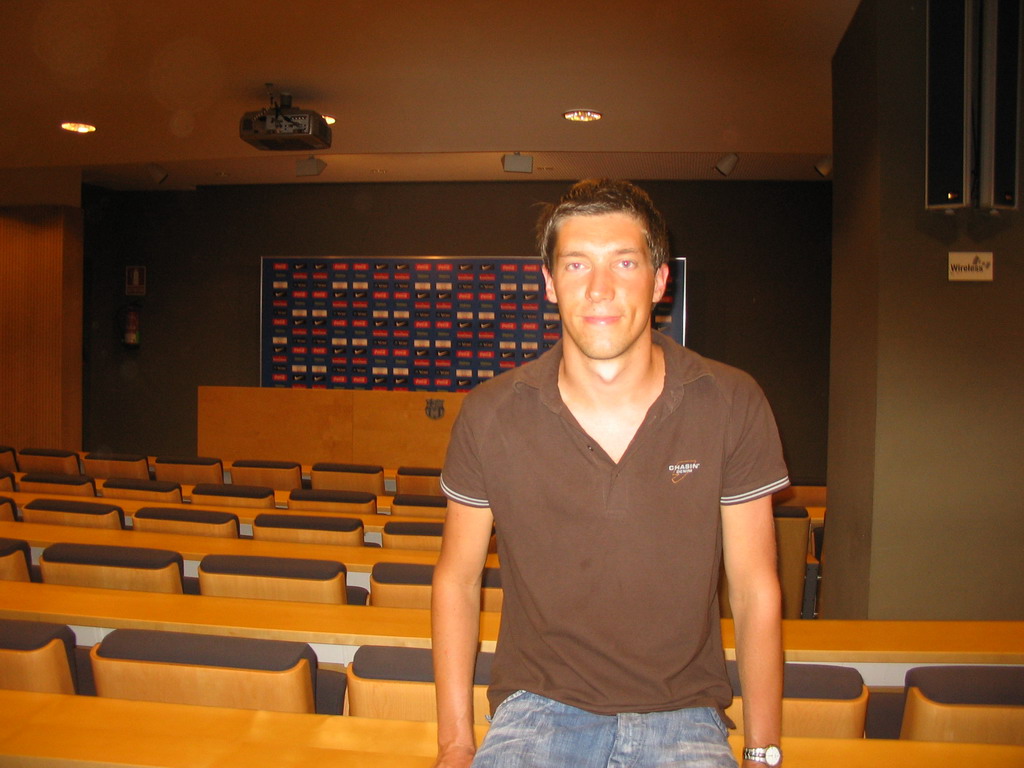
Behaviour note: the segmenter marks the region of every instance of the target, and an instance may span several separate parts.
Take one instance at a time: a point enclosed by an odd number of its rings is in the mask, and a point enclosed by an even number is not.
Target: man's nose
[[[614,286],[612,277],[606,269],[599,267],[592,270],[587,288],[587,297],[592,301],[600,301],[607,300],[613,297],[614,293]]]

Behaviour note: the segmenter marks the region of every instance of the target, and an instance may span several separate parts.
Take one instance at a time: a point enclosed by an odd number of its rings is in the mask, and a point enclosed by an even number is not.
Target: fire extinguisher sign
[[[146,293],[146,266],[127,266],[125,276],[125,296],[144,296]]]

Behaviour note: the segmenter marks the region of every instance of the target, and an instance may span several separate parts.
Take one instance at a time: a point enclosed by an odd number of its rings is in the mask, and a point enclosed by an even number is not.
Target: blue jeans
[[[497,709],[489,730],[473,762],[473,768],[647,768],[676,766],[682,768],[736,768],[737,764],[727,740],[728,731],[716,709],[708,707],[639,714],[597,715],[529,692],[519,691],[508,697]]]

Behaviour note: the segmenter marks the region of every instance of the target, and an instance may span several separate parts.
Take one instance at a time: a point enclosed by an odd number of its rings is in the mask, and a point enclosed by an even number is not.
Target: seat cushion
[[[254,518],[253,525],[258,527],[275,528],[294,528],[306,530],[315,530],[345,532],[357,531],[363,527],[362,521],[356,518],[350,518],[334,516],[301,515],[293,514],[259,514]]]
[[[61,640],[65,649],[72,680],[76,680],[76,635],[67,625],[46,622],[0,619],[0,648],[11,650],[28,651],[38,650],[56,639]]]
[[[345,565],[339,562],[313,559],[238,555],[207,555],[202,560],[200,566],[201,570],[210,573],[262,576],[327,581],[346,573]]]
[[[326,462],[319,462],[312,465],[312,471],[323,472],[339,472],[365,474],[376,474],[384,471],[382,465],[357,464],[353,464]]]
[[[192,495],[218,496],[263,499],[274,496],[274,490],[266,486],[258,486],[231,484],[202,483],[194,485]]]
[[[376,496],[368,492],[336,490],[312,489],[293,489],[289,496],[290,500],[299,501],[314,501],[364,504],[376,500]]]
[[[180,484],[176,482],[168,481],[147,480],[124,478],[109,478],[104,483],[104,488],[115,489],[145,491],[150,491],[164,493],[172,492],[177,490],[180,491]]]
[[[51,562],[72,563],[85,565],[116,566],[157,570],[176,563],[183,570],[183,558],[179,553],[168,550],[150,548],[68,543],[55,543],[45,548],[42,557]]]
[[[220,525],[233,521],[238,524],[238,516],[231,513],[213,510],[172,508],[168,507],[141,507],[134,514],[135,518],[166,520],[201,523]]]
[[[23,505],[24,509],[32,510],[62,512],[92,515],[106,515],[116,511],[120,519],[122,528],[124,525],[124,513],[122,508],[114,504],[98,502],[82,502],[58,499],[35,499]]]
[[[404,680],[420,682],[434,682],[431,649],[365,645],[357,649],[353,657],[352,666],[354,673],[361,677],[369,679]],[[473,684],[480,685],[490,684],[493,653],[481,652],[477,654]]]

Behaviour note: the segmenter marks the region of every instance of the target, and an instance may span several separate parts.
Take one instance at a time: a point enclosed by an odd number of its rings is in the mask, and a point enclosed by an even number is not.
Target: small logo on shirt
[[[692,461],[679,462],[681,463],[670,464],[668,467],[672,483],[678,483],[697,470],[701,466],[700,462]]]

